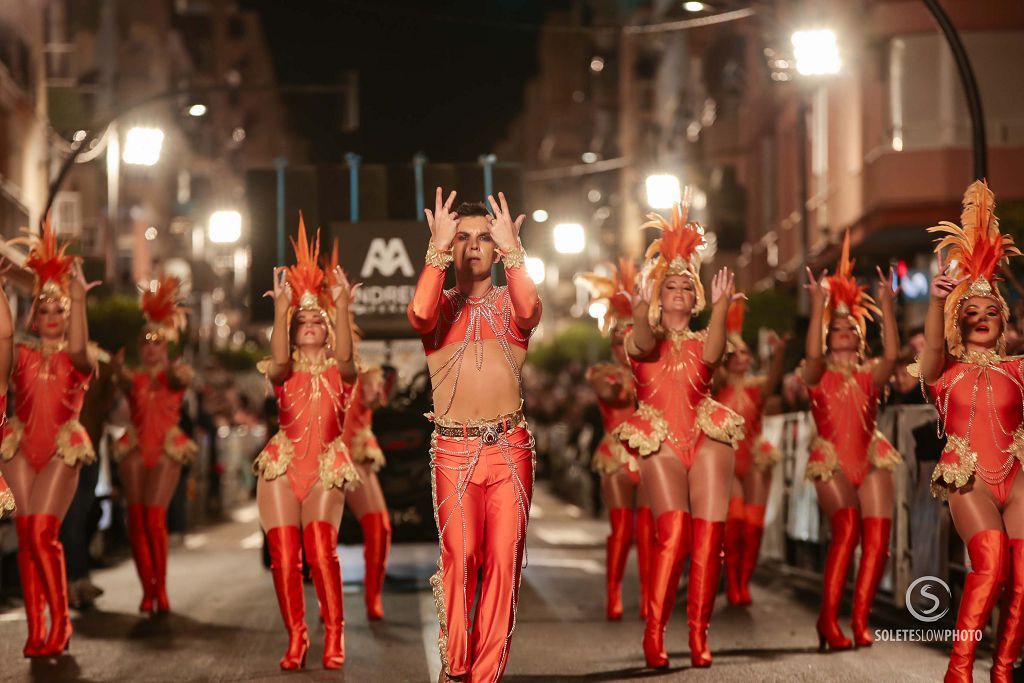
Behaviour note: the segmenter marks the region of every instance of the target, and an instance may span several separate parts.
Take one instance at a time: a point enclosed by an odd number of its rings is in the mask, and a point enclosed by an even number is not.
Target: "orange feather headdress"
[[[688,221],[689,203],[689,188],[687,188],[681,201],[674,206],[669,220],[658,214],[648,214],[648,220],[641,225],[641,229],[651,227],[661,230],[663,236],[653,241],[646,251],[644,268],[646,275],[652,281],[653,291],[649,317],[653,326],[659,322],[661,309],[660,290],[664,279],[671,275],[684,275],[690,277],[694,284],[696,299],[693,313],[699,313],[705,306],[704,290],[699,275],[700,265],[699,248],[705,244],[704,231],[700,223]]]
[[[995,214],[995,196],[984,180],[976,180],[965,191],[962,202],[961,227],[945,220],[927,230],[940,236],[934,249],[937,254],[948,247],[947,261],[957,264],[951,273],[956,279],[965,278],[947,297],[945,305],[945,334],[950,354],[958,357],[964,353],[959,324],[959,310],[964,300],[976,296],[990,298],[998,303],[1001,311],[1004,334],[1009,316],[1008,307],[997,286],[999,267],[1010,257],[1021,255],[1021,251],[1014,245],[1012,236],[1000,233],[998,218]],[[1004,352],[1005,340],[1002,336],[999,341],[999,353]]]
[[[140,303],[141,310],[147,322],[146,329],[147,338],[152,334],[161,335],[172,341],[177,341],[181,332],[185,329],[187,322],[186,310],[178,305],[182,296],[181,287],[181,282],[178,277],[168,276],[162,276],[151,282],[149,287],[142,292]]]
[[[742,298],[731,302],[728,311],[726,320],[727,338],[728,343],[734,348],[747,346],[742,335],[745,315],[746,303]]]
[[[318,263],[320,252],[320,232],[318,228],[313,242],[308,239],[303,219],[300,212],[298,239],[291,239],[296,256],[296,265],[287,267],[286,278],[292,289],[292,307],[301,310],[310,310],[317,311],[327,317],[331,309],[330,298],[325,285],[325,274]]]
[[[850,259],[850,236],[848,230],[844,237],[841,255],[834,275],[825,277],[825,287],[829,291],[823,318],[823,339],[826,339],[832,318],[850,316],[859,328],[862,350],[865,343],[867,322],[881,313],[873,298],[868,292],[867,287],[858,283],[853,274],[854,260]]]
[[[602,333],[607,334],[613,329],[628,324],[632,317],[631,295],[636,284],[637,270],[635,263],[628,259],[620,258],[617,266],[610,263],[606,265],[611,275],[603,275],[595,272],[581,273],[575,276],[574,283],[587,289],[593,301],[604,303],[608,309],[602,327]]]
[[[33,294],[37,302],[54,300],[62,302],[66,309],[69,295],[69,286],[74,257],[66,255],[68,243],[59,243],[48,214],[42,225],[41,235],[30,233],[26,236],[10,240],[9,244],[25,244],[29,246],[29,251],[23,266],[34,272],[36,277]]]

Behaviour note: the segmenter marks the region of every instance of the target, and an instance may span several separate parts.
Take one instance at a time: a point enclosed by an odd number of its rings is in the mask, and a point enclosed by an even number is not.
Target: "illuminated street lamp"
[[[201,103],[197,103],[190,106],[188,110],[188,115],[195,117],[200,117],[204,116],[207,112],[207,106]]]
[[[648,205],[655,209],[668,209],[681,200],[681,189],[679,179],[675,176],[667,174],[654,174],[647,177],[645,184],[646,188]]]
[[[128,164],[147,166],[153,166],[159,161],[165,132],[157,128],[135,127],[128,131],[125,140],[123,155],[123,161]]]
[[[841,61],[835,32],[829,29],[816,29],[812,30],[800,30],[793,33],[791,37],[798,74],[806,76],[833,75],[839,73],[841,66]]]
[[[563,223],[555,226],[554,231],[554,243],[556,251],[563,254],[577,254],[583,252],[585,245],[585,235],[583,226],[577,223]]]
[[[242,221],[241,214],[235,210],[221,210],[213,213],[210,217],[208,227],[209,238],[211,242],[221,244],[234,243],[238,241],[241,235],[241,229]]]
[[[532,218],[534,222],[541,223],[545,222],[549,219],[549,214],[546,210],[542,209],[537,209],[532,212]]]
[[[543,260],[538,257],[526,257],[525,265],[528,274],[534,284],[539,285],[545,281],[546,275],[546,266]]]
[[[599,320],[603,319],[608,312],[608,308],[607,304],[601,301],[591,302],[588,308],[588,314],[593,318]]]

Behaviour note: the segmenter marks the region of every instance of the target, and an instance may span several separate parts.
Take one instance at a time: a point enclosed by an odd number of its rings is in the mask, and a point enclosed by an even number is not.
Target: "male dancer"
[[[516,618],[516,609],[534,475],[533,441],[523,417],[520,376],[531,332],[541,320],[541,302],[525,267],[525,254],[518,238],[524,215],[512,219],[504,194],[488,198],[493,217],[482,203],[463,203],[453,212],[454,190],[445,201],[439,186],[433,212],[425,210],[431,237],[424,269],[408,311],[409,320],[422,339],[432,380],[434,412],[427,416],[435,423],[431,452],[435,517],[440,536],[439,570],[431,579],[440,624],[439,647],[442,666],[440,681],[499,681],[506,665]],[[500,259],[504,264],[508,287],[495,287],[492,281],[492,266]],[[445,271],[454,262],[457,287],[444,291]],[[474,607],[479,572],[483,571],[479,603]]]

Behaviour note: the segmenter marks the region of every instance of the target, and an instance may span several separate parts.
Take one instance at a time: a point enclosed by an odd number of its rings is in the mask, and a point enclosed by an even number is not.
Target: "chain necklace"
[[[1001,367],[1000,363],[1003,359],[996,354],[979,352],[967,352],[958,360],[964,365],[948,382],[944,375],[939,394],[939,407],[940,418],[937,424],[937,435],[941,438],[947,435],[944,423],[945,416],[949,414],[950,404],[954,388],[961,382],[973,378],[967,428],[964,438],[970,447],[977,407],[979,390],[984,380],[985,395],[988,401],[989,429],[994,443],[1000,443],[1000,435],[1010,439],[1010,447],[998,449],[1005,456],[993,470],[983,466],[979,457],[975,464],[976,473],[984,481],[990,484],[998,484],[1005,480],[1014,463],[1015,457],[1014,449],[1016,430],[1010,431],[1003,424],[996,409],[995,391],[990,372],[994,372],[1010,380],[1018,392],[1019,404],[1022,408],[1022,423],[1024,423],[1024,386],[1018,379]]]
[[[441,319],[435,333],[435,345],[440,344],[443,332],[459,322],[465,314],[469,316],[464,337],[455,351],[438,369],[431,373],[431,384],[436,387],[454,375],[450,394],[441,416],[447,415],[453,406],[464,358],[468,349],[472,345],[477,372],[482,370],[484,358],[484,345],[483,328],[485,324],[497,342],[520,390],[522,386],[521,368],[514,355],[509,340],[525,343],[528,337],[519,335],[512,324],[512,312],[506,287],[492,288],[481,297],[469,297],[456,289],[446,290],[444,294],[449,305],[441,307]]]

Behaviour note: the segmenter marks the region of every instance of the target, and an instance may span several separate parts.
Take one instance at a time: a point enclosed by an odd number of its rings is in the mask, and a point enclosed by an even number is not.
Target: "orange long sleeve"
[[[445,275],[445,270],[430,265],[426,265],[420,275],[413,298],[407,309],[407,315],[411,325],[416,332],[422,335],[430,332],[435,329],[439,318]]]
[[[506,267],[505,272],[510,300],[517,323],[522,330],[530,330],[536,327],[540,322],[542,311],[542,306],[536,286],[524,267],[512,268]]]

